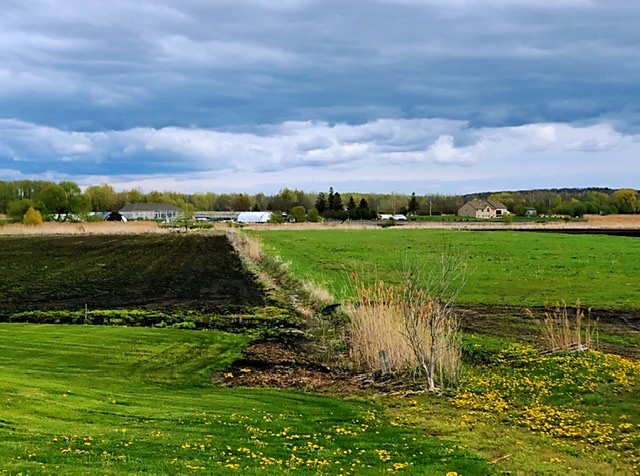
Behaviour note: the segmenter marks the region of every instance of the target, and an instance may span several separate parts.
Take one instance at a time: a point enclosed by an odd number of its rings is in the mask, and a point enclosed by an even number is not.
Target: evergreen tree
[[[347,207],[347,210],[351,211],[356,209],[357,206],[353,196],[350,196]]]
[[[327,211],[328,205],[326,195],[322,192],[317,195],[317,197],[315,203],[315,208],[319,214],[323,214],[326,209]]]
[[[329,211],[333,211],[334,209],[335,199],[335,195],[333,187],[330,187],[328,195],[327,203],[327,207]]]
[[[334,211],[338,212],[339,211],[343,211],[344,207],[341,196],[339,192],[334,192],[332,198],[334,199],[330,200],[329,208]]]
[[[366,199],[363,196],[360,201],[358,207],[358,208],[362,210],[369,209],[369,206]]]
[[[419,204],[415,194],[415,192],[413,192],[409,201],[407,209],[410,214],[416,214],[419,209]]]

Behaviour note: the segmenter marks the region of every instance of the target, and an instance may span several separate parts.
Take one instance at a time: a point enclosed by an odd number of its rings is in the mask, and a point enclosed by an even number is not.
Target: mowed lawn
[[[424,436],[417,429],[395,427],[385,418],[381,407],[374,400],[340,399],[277,390],[216,387],[209,382],[210,374],[236,359],[248,337],[220,332],[165,329],[21,324],[0,324],[0,474],[234,474],[379,474],[400,471],[406,474],[492,474],[492,469],[486,462],[451,443]]]
[[[387,282],[398,282],[398,272],[404,259],[410,259],[424,265],[427,271],[433,267],[436,258],[444,248],[451,248],[457,253],[466,253],[469,258],[469,280],[457,301],[469,305],[487,304],[494,305],[537,306],[564,300],[571,304],[580,298],[584,307],[623,309],[640,308],[640,238],[593,235],[579,235],[502,231],[485,232],[479,231],[405,229],[391,228],[376,230],[279,230],[258,232],[265,246],[290,263],[290,269],[299,276],[324,285],[340,300],[349,294],[352,287],[350,275],[354,272],[366,281],[381,279]]]

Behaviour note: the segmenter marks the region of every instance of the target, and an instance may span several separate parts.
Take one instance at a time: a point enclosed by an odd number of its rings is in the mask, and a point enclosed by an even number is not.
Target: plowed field
[[[114,309],[131,308],[166,311],[177,310],[191,310],[210,313],[242,312],[245,308],[264,305],[262,289],[251,275],[243,269],[241,262],[224,236],[208,235],[149,234],[145,235],[108,235],[5,237],[0,238],[0,313],[5,314],[35,310],[68,310],[93,309]]]

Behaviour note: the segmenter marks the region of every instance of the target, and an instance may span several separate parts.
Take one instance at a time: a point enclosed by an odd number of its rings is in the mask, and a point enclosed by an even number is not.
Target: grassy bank
[[[489,474],[494,471],[481,459],[455,444],[424,436],[413,429],[392,424],[375,401],[345,400],[274,390],[212,387],[207,376],[237,357],[247,337],[210,331],[204,332],[139,328],[0,324],[0,395],[3,403],[0,418],[0,473],[19,474],[193,474],[377,474],[400,471],[410,474]]]

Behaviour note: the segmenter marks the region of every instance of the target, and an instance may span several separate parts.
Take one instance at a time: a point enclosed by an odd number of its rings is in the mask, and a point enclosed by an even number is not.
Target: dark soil
[[[81,310],[86,306],[90,309],[117,309],[130,308],[167,311],[184,310],[221,314],[239,313],[250,307],[264,305],[263,290],[252,275],[243,269],[242,263],[225,236],[189,234],[150,234],[146,235],[110,235],[7,237],[0,238],[0,315],[35,310]]]

